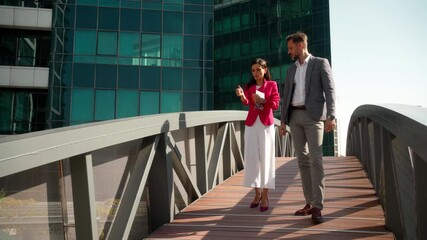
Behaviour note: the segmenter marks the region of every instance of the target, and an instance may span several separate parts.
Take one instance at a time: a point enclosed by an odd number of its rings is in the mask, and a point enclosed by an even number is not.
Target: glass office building
[[[289,34],[299,31],[305,32],[309,39],[309,52],[315,56],[324,57],[331,61],[329,10],[329,0],[269,0],[249,1],[215,0],[215,36],[214,73],[215,109],[245,109],[236,96],[234,90],[237,85],[243,86],[251,78],[250,63],[253,58],[260,57],[267,60],[273,79],[277,82],[281,93],[288,68],[294,63],[287,54],[287,45],[286,38]],[[336,154],[336,133],[329,133],[324,136],[324,154],[332,156]],[[275,112],[275,116],[280,119],[280,109]]]
[[[143,115],[183,111],[213,110],[213,1],[201,0],[153,0],[149,1],[123,0],[70,0],[57,2],[53,11],[52,46],[52,61],[50,75],[47,126],[52,128],[83,123]]]

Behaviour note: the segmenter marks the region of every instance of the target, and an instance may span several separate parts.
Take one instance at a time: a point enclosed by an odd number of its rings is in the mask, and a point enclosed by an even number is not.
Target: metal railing
[[[44,238],[53,239],[62,234],[64,239],[130,239],[141,226],[148,226],[145,234],[172,220],[178,212],[229,177],[243,169],[243,136],[246,111],[205,111],[163,114],[92,123],[0,138],[0,234],[15,235],[32,224],[37,225],[37,235],[46,230],[48,236]],[[276,130],[276,156],[289,156],[293,155],[289,133],[284,137],[279,136]],[[9,198],[14,198],[13,204],[6,205]],[[23,228],[22,219],[27,223]],[[281,122],[276,120],[276,128]],[[134,239],[142,239],[140,235]],[[35,218],[37,223],[31,222]]]
[[[394,233],[397,239],[427,239],[427,190],[423,187],[427,180],[427,108],[397,104],[395,105],[362,105],[355,110],[349,123],[347,139],[347,156],[352,155],[358,157],[362,163],[376,191],[379,200],[385,212],[386,222],[387,227]]]

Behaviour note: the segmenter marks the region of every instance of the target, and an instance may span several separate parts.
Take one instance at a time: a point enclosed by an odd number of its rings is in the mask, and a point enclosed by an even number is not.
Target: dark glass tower
[[[145,1],[127,0],[61,0],[55,5],[53,10],[52,49],[52,62],[49,83],[48,127],[58,127],[83,123],[143,115],[182,111],[209,110],[213,109],[213,1],[199,0],[149,0]]]
[[[215,67],[214,82],[215,98],[214,105],[215,109],[245,109],[236,96],[234,90],[238,84],[243,85],[250,80],[250,63],[252,58],[259,57],[267,60],[273,78],[278,84],[281,93],[287,70],[294,63],[287,54],[287,47],[286,36],[297,31],[303,31],[309,36],[309,52],[315,56],[324,57],[331,61],[329,12],[329,0],[273,0],[245,1],[215,0]],[[324,141],[324,155],[335,155],[335,133],[325,134]],[[280,118],[280,109],[275,112],[275,117]]]

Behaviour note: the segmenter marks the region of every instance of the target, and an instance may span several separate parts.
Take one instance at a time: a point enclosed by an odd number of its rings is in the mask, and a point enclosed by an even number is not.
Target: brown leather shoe
[[[310,204],[306,204],[304,207],[304,208],[297,210],[294,215],[297,216],[304,216],[312,214],[312,210],[310,209],[312,209]]]
[[[318,224],[323,222],[323,219],[320,208],[314,207],[311,209],[312,213],[312,217],[311,217],[314,224]]]

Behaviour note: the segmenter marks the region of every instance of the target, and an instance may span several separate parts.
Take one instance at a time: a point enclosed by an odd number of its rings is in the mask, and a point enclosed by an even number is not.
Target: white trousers
[[[261,188],[275,189],[275,129],[274,124],[266,126],[257,118],[255,122],[252,126],[245,126],[245,131],[244,136],[245,144],[244,157],[245,161],[244,166],[245,170],[244,187]]]

